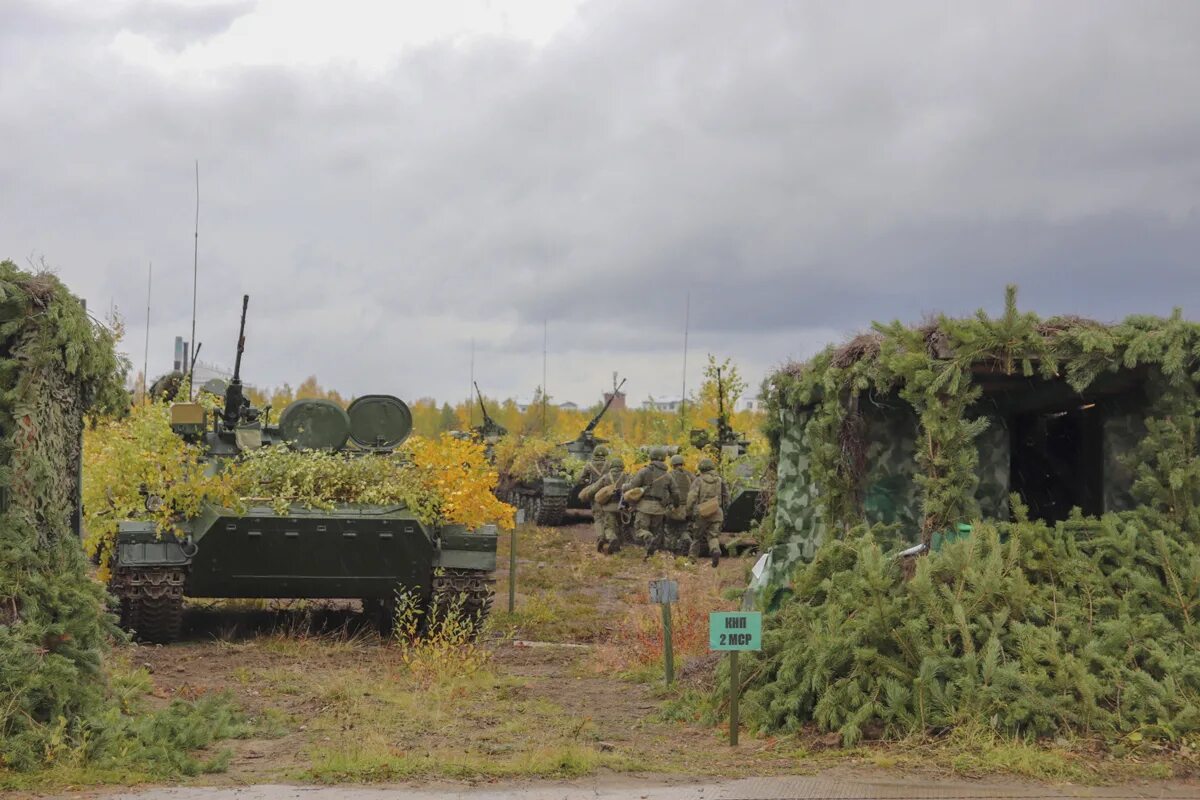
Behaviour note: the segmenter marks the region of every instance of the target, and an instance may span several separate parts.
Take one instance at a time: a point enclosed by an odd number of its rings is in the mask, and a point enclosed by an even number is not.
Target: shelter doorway
[[[1053,522],[1067,519],[1072,509],[1078,506],[1086,515],[1100,515],[1103,511],[1104,496],[1103,409],[1095,403],[1074,403],[1070,406],[1015,413],[1010,418],[1011,441],[1010,490],[1017,492],[1028,509],[1031,518]]]

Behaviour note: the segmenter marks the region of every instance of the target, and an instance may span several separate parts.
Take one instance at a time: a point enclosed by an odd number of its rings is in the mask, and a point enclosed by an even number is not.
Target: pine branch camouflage
[[[780,371],[763,385],[769,405],[767,432],[778,462],[773,527],[773,582],[791,584],[792,598],[766,620],[763,652],[754,659],[745,699],[746,719],[761,731],[788,731],[811,725],[838,733],[848,745],[864,738],[933,734],[966,725],[1029,738],[1073,733],[1173,738],[1200,733],[1200,475],[1198,448],[1200,328],[1177,312],[1167,319],[1136,315],[1113,327],[1069,316],[1046,319],[1018,311],[1011,286],[1002,317],[937,318],[917,328],[892,323]],[[1082,392],[1123,381],[1139,388],[1108,402],[1099,432],[1102,483],[1099,516],[1085,517],[1078,511],[1056,525],[1030,519],[1010,480],[1013,433],[982,387],[988,376],[1017,392],[1038,386]],[[916,560],[909,576],[894,556],[898,545],[970,522],[973,535]]]

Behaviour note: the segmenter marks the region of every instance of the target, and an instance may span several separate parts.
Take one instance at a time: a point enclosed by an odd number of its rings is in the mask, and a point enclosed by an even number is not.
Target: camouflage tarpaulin
[[[80,721],[103,701],[100,664],[110,626],[105,613],[102,588],[89,577],[76,529],[78,506],[78,471],[84,411],[92,407],[120,408],[129,402],[124,389],[124,366],[115,355],[111,333],[89,320],[83,307],[53,275],[24,273],[8,261],[0,263],[0,487],[3,491],[3,508],[0,512],[0,766],[26,766],[44,756],[43,742],[55,728],[59,737],[72,737]]]

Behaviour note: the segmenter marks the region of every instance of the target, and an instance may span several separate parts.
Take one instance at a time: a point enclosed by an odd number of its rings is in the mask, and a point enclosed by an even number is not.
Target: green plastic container
[[[945,544],[966,539],[972,533],[972,525],[964,523],[959,523],[954,531],[940,532],[935,532],[932,537],[931,544],[931,550],[934,552],[939,552]]]

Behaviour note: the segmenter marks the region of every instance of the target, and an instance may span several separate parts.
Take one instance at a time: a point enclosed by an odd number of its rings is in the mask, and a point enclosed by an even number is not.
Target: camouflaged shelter
[[[1131,453],[1145,433],[1147,417],[1167,415],[1164,404],[1184,398],[1195,407],[1196,377],[1192,370],[1200,354],[1200,327],[1181,318],[1132,317],[1115,326],[1067,316],[1044,320],[1016,311],[1015,290],[1010,286],[1007,311],[1001,318],[935,319],[920,326],[881,325],[806,362],[789,364],[769,378],[763,389],[772,414],[767,428],[777,462],[771,580],[780,581],[798,561],[811,559],[822,540],[863,522],[890,526],[883,534],[895,547],[929,540],[934,532],[977,519],[1011,519],[1010,497],[1017,496],[1033,518],[1051,522],[1067,519],[1076,508],[1089,517],[1133,507]]]

